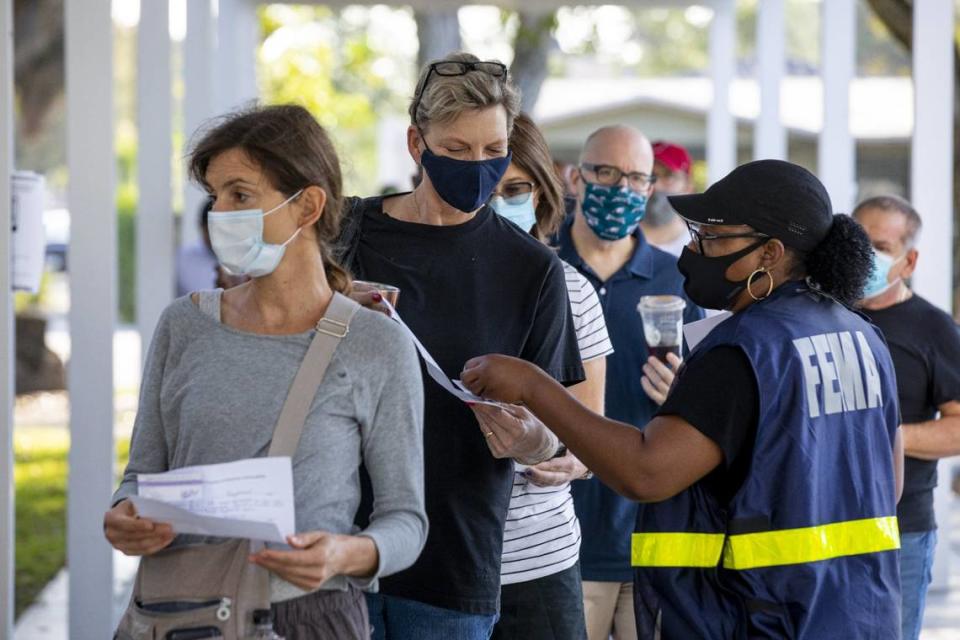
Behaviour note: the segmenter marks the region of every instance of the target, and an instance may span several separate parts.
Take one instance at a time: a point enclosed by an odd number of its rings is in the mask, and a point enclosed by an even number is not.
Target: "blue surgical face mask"
[[[585,195],[581,205],[585,220],[590,229],[603,240],[614,241],[622,239],[632,234],[644,217],[648,197],[626,187],[608,186],[585,182]]]
[[[501,216],[509,220],[528,233],[533,227],[536,222],[536,217],[532,194],[528,193],[523,195],[527,198],[521,203],[514,203],[507,199],[500,196],[494,196],[490,201],[490,206]]]
[[[884,293],[900,281],[899,277],[888,283],[889,273],[894,264],[900,260],[903,256],[896,258],[886,253],[878,251],[874,248],[873,255],[873,270],[865,286],[862,299],[867,300],[876,297]]]
[[[302,193],[301,190],[280,204],[267,212],[257,209],[218,212],[214,211],[209,212],[208,227],[212,247],[220,264],[231,274],[258,277],[269,275],[276,269],[283,257],[286,247],[301,233],[299,227],[288,240],[281,244],[266,243],[263,238],[263,221],[265,217],[279,210]]]
[[[446,203],[458,210],[469,213],[475,211],[487,202],[509,166],[511,159],[511,155],[479,161],[466,161],[434,154],[424,143],[425,149],[421,157],[421,164],[438,194]]]

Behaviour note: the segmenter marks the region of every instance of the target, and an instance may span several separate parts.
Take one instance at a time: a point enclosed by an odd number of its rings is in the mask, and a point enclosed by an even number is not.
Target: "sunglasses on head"
[[[494,77],[502,79],[507,76],[507,67],[502,62],[494,61],[459,62],[443,61],[430,64],[427,74],[415,98],[414,105],[412,112],[414,121],[416,124],[418,109],[430,79],[434,74],[444,77],[451,77],[462,76],[474,71],[485,73]]]

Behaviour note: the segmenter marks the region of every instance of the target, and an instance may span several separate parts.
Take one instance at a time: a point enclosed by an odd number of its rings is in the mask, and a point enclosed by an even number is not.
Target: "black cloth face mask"
[[[726,310],[734,303],[735,299],[746,287],[747,279],[737,282],[730,282],[725,275],[728,268],[741,258],[752,252],[767,242],[769,238],[764,238],[734,253],[722,256],[708,257],[691,250],[687,247],[684,248],[678,261],[678,269],[684,277],[684,290],[690,300],[702,308],[711,309]]]

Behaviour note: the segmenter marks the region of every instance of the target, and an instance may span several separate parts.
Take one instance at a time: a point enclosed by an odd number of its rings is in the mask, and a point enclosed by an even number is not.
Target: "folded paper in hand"
[[[131,498],[140,516],[171,525],[176,533],[258,540],[285,543],[286,537],[295,533],[295,516],[291,461],[290,457],[264,457],[227,463],[186,467],[155,474],[138,474],[138,495]]]

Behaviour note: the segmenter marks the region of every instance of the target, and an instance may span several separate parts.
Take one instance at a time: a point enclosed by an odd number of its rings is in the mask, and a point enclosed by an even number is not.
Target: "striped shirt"
[[[541,487],[528,482],[522,471],[524,467],[517,465],[505,528],[501,572],[501,584],[512,584],[530,581],[563,571],[573,566],[578,561],[580,544],[580,526],[575,514],[569,483],[551,487]],[[611,354],[613,350],[608,334],[600,301],[592,285],[573,267],[564,263],[566,282],[581,358],[584,362]]]

